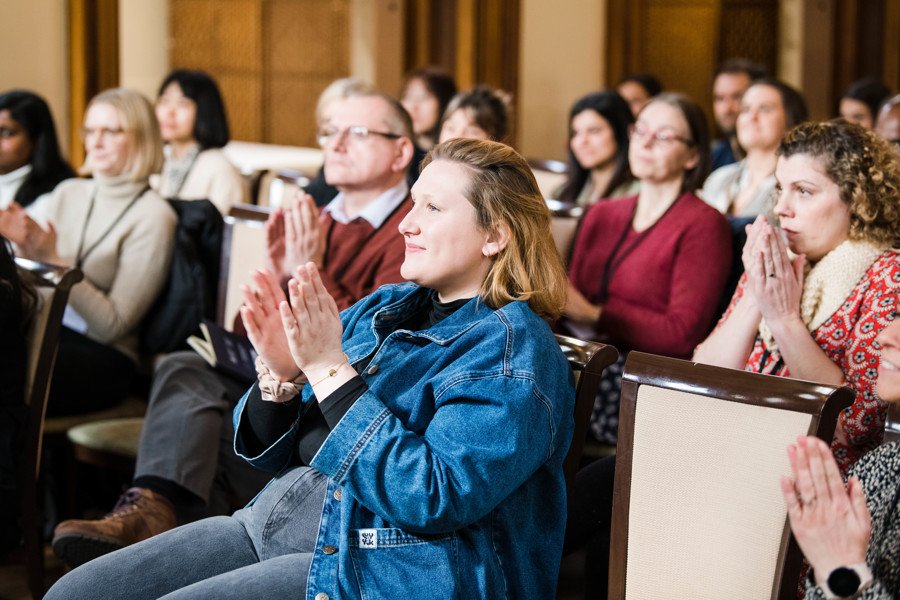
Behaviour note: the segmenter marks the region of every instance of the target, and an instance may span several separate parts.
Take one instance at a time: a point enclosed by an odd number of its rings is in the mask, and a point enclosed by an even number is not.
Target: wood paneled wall
[[[84,148],[80,135],[85,109],[91,98],[104,89],[115,87],[119,84],[118,0],[69,0],[69,89],[70,93],[69,110],[69,161],[75,166],[81,165],[84,159]]]
[[[838,99],[851,83],[863,77],[874,77],[881,80],[894,91],[900,90],[900,0],[842,0],[836,3],[835,30],[836,48],[834,66],[833,97]]]
[[[171,0],[170,26],[172,34],[170,62],[173,68],[190,68],[206,70],[218,80],[224,96],[234,139],[303,146],[315,145],[314,109],[319,94],[333,79],[349,76],[350,30],[350,0]]]
[[[625,76],[639,72],[649,72],[659,77],[665,89],[686,92],[706,110],[710,110],[713,73],[720,62],[732,57],[743,57],[762,63],[774,71],[777,58],[778,7],[777,0],[609,0],[608,23],[607,71],[609,84],[614,85]]]
[[[426,0],[407,0],[406,23],[406,70],[429,65],[440,66],[454,75],[461,90],[477,84],[482,83],[516,94],[518,87],[519,33],[520,0],[444,0],[437,2]]]

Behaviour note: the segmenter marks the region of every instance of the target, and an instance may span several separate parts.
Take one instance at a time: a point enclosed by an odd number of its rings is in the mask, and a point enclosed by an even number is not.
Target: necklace
[[[137,201],[150,187],[145,185],[132,199],[125,208],[114,220],[93,244],[85,251],[83,251],[87,230],[93,211],[96,198],[96,187],[92,195],[90,203],[85,219],[82,230],[76,258],[76,267],[81,269],[85,260],[110,233]]]

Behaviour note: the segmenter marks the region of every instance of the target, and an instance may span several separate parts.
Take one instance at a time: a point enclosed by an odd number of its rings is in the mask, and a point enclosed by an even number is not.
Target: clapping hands
[[[294,380],[302,373],[311,381],[318,381],[323,374],[347,362],[342,350],[342,326],[337,305],[325,287],[314,263],[308,262],[295,269],[294,276],[288,283],[289,304],[278,282],[278,278],[270,271],[259,270],[253,274],[253,288],[244,285],[243,291],[245,302],[241,309],[241,315],[246,327],[249,339],[272,374],[282,381]]]
[[[267,268],[282,279],[291,278],[295,269],[310,261],[321,267],[324,254],[324,245],[323,232],[319,224],[318,210],[310,194],[298,193],[288,207],[275,209],[266,222],[267,248]]]
[[[796,445],[789,446],[788,453],[794,478],[782,477],[781,487],[787,506],[791,527],[801,549],[815,571],[817,580],[820,584],[837,567],[865,562],[871,531],[871,518],[860,481],[852,476],[845,488],[837,465],[828,445],[819,438],[800,436]]]
[[[17,254],[29,258],[56,264],[63,264],[57,252],[57,233],[52,223],[48,223],[47,229],[42,228],[19,204],[13,202],[5,209],[0,211],[0,234],[14,243],[18,248]]]

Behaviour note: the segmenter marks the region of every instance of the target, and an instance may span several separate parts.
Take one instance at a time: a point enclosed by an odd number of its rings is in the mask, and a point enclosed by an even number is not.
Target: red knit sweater
[[[345,225],[335,221],[329,212],[322,215],[320,226],[326,231],[327,245],[324,257],[324,268],[320,272],[324,285],[335,300],[339,309],[343,310],[384,284],[403,282],[400,269],[405,257],[405,243],[398,229],[399,224],[413,206],[408,195],[397,210],[376,230],[365,220],[357,219]]]
[[[716,316],[715,311],[728,275],[731,261],[731,234],[726,218],[691,193],[685,193],[617,266],[610,277],[605,302],[599,298],[603,270],[625,231],[620,248],[629,248],[640,235],[630,225],[637,201],[637,196],[601,202],[593,206],[585,216],[579,231],[569,271],[570,282],[591,302],[603,304],[597,328],[599,336],[608,336],[620,350],[637,350],[681,358],[689,358],[695,346],[708,334]]]

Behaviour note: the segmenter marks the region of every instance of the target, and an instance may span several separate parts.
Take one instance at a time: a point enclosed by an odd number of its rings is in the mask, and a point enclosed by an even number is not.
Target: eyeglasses
[[[650,140],[654,143],[665,145],[670,145],[676,142],[680,142],[690,147],[694,145],[693,141],[687,138],[678,135],[671,130],[663,129],[654,132],[642,125],[634,125],[631,129],[631,139],[638,141]]]
[[[84,142],[89,138],[93,138],[95,136],[99,136],[101,139],[106,140],[122,134],[126,131],[121,128],[89,128],[85,127],[81,129],[81,137]]]
[[[324,147],[334,140],[341,140],[346,134],[348,140],[353,143],[363,142],[372,136],[380,136],[389,139],[398,139],[404,136],[399,134],[388,132],[373,131],[363,126],[351,126],[343,129],[331,128],[323,128],[318,131],[317,136],[317,140],[320,146]]]

